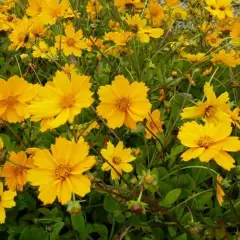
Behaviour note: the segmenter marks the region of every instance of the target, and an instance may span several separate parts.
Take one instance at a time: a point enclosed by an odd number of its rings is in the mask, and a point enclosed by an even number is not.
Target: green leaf
[[[11,141],[9,136],[5,134],[0,134],[0,138],[2,139],[4,147],[5,147],[9,150],[11,150],[11,145],[12,147]]]
[[[36,201],[34,197],[29,193],[27,192],[25,192],[18,195],[18,205],[19,209],[28,208],[30,210],[35,210],[36,208]]]
[[[78,232],[83,233],[85,230],[85,220],[83,214],[84,213],[79,213],[79,214],[72,216],[71,217],[72,225],[74,230]]]
[[[181,193],[181,189],[175,189],[171,191],[170,191],[166,196],[162,203],[161,202],[161,206],[166,206],[164,207],[170,206],[177,200]]]
[[[98,233],[101,237],[97,239],[100,240],[107,240],[108,236],[108,231],[107,227],[101,224],[92,224],[92,227],[91,232],[96,233]]]
[[[48,240],[48,236],[46,232],[41,228],[35,227],[36,226],[32,226],[30,227],[26,227],[22,232],[20,236],[19,240]]]
[[[183,234],[173,239],[176,240],[188,240],[186,233]]]
[[[117,210],[119,209],[119,205],[117,203],[114,198],[109,195],[106,195],[104,199],[104,209],[108,212],[112,213]]]
[[[50,240],[57,240],[59,238],[59,234],[61,230],[64,226],[65,224],[62,222],[60,222],[53,225],[53,230],[50,234]]]

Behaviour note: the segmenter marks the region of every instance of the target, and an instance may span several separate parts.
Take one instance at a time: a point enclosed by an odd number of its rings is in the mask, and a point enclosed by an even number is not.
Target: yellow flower
[[[228,93],[226,92],[222,94],[217,98],[214,92],[212,87],[209,83],[205,83],[204,90],[207,100],[204,102],[199,101],[196,106],[192,107],[188,107],[184,108],[182,113],[181,114],[182,119],[191,118],[205,118],[206,121],[210,123],[216,124],[220,122],[225,122],[229,123],[230,121],[230,117],[228,113],[227,112],[229,108],[228,104],[229,98]]]
[[[13,76],[8,79],[8,81],[6,81],[2,79],[0,79],[0,118],[6,121],[15,123],[23,121],[24,119],[28,117],[28,103],[35,97],[37,93],[37,89],[34,85],[30,84],[24,80],[24,79],[17,76]]]
[[[164,11],[163,7],[159,4],[158,3],[157,1],[153,1],[151,0],[149,3],[149,8],[148,8],[145,10],[146,18],[151,20],[152,27],[160,27],[165,17]]]
[[[215,16],[219,18],[220,19],[222,19],[226,17],[233,17],[233,10],[234,9],[230,8],[230,3],[231,5],[232,0],[205,0],[207,5],[208,6],[204,8],[208,11],[209,11],[212,16]]]
[[[24,186],[26,182],[27,184],[27,168],[29,168],[33,167],[33,164],[32,159],[28,159],[24,151],[18,152],[20,153],[11,152],[9,158],[11,162],[6,162],[3,167],[1,171],[1,177],[5,177],[6,184],[9,190],[15,190],[22,191]],[[18,164],[20,166],[16,166],[14,163]]]
[[[213,47],[217,47],[222,43],[223,39],[219,38],[217,33],[216,32],[212,32],[214,33],[207,34],[205,38],[205,39],[208,43],[209,45]]]
[[[231,119],[231,121],[233,124],[234,125],[240,129],[240,110],[239,108],[235,108],[233,111],[229,110],[229,114]]]
[[[43,23],[42,23],[38,21],[34,21],[31,25],[29,29],[29,31],[30,35],[29,35],[32,42],[35,42],[39,37],[43,37],[45,36],[47,31],[44,27]]]
[[[207,69],[202,73],[202,76],[209,76],[212,71],[212,67],[211,67]]]
[[[54,202],[56,198],[63,204],[65,204],[71,200],[72,192],[82,197],[83,197],[90,192],[91,183],[88,177],[82,174],[92,168],[96,161],[94,157],[88,156],[89,150],[88,144],[81,139],[76,143],[69,141],[64,138],[58,137],[54,145],[51,145],[51,152],[46,149],[41,149],[37,150],[34,157],[34,164],[36,167],[28,171],[28,179],[33,186],[39,186],[39,194],[38,198],[45,204],[50,204]]]
[[[108,24],[108,26],[112,29],[116,30],[120,28],[120,23],[116,21],[110,20]]]
[[[100,14],[102,9],[103,9],[103,7],[98,0],[88,0],[88,5],[87,3],[86,11],[88,15],[88,19],[92,21],[94,21],[99,14]]]
[[[135,16],[131,16],[127,14],[126,17],[126,19],[125,19],[128,25],[132,27],[134,31],[137,30],[141,29],[141,28],[145,27],[146,23],[147,23],[146,20],[147,19],[142,19],[140,15],[138,14],[133,15]]]
[[[64,124],[68,121],[71,123],[76,115],[80,114],[81,110],[82,109],[90,106],[93,102],[92,93],[90,90],[91,85],[90,81],[90,77],[73,73],[71,75],[68,75],[63,72],[58,71],[53,79],[53,82],[48,82],[45,86],[41,88],[39,95],[39,100],[34,102],[29,106],[29,110],[32,116],[32,121],[38,121],[42,120],[41,126],[41,130],[44,131],[47,129],[51,129],[56,128]]]
[[[232,25],[230,35],[233,39],[232,39],[234,47],[235,46],[240,46],[240,20],[237,22],[236,22]]]
[[[130,148],[124,148],[123,143],[124,142],[119,142],[116,147],[110,142],[108,142],[107,147],[107,149],[103,149],[102,148],[101,153],[103,157],[106,161],[102,166],[102,171],[107,171],[111,170],[111,179],[115,180],[116,179],[120,179],[120,175],[122,175],[124,171],[125,172],[130,173],[133,169],[133,168],[131,164],[128,163],[131,162],[135,160],[135,157],[131,155],[132,151]]]
[[[144,3],[140,0],[115,0],[114,2],[114,6],[119,7],[119,11],[121,12],[125,12],[128,8],[129,9],[133,8],[140,9],[144,8]]]
[[[65,74],[70,74],[71,76],[72,73],[76,73],[76,69],[74,64],[70,64],[69,66],[69,64],[65,64],[61,69]]]
[[[6,217],[5,208],[11,208],[17,205],[16,204],[14,201],[14,197],[16,196],[16,192],[14,191],[8,190],[10,191],[3,191],[3,184],[4,183],[0,182],[0,224],[4,223]]]
[[[72,54],[75,56],[80,57],[82,54],[82,49],[86,49],[87,47],[87,46],[84,40],[81,40],[83,36],[82,30],[78,30],[76,33],[74,27],[72,24],[73,23],[70,23],[66,25],[65,30],[65,35],[67,36],[59,35],[55,37],[56,42],[55,44],[56,48],[61,49],[66,56],[68,56]]]
[[[231,50],[228,54],[225,50],[221,50],[217,53],[213,53],[212,56],[211,62],[213,62],[215,64],[223,64],[230,67],[235,67],[240,64],[240,58],[234,50]]]
[[[57,54],[57,49],[54,47],[49,47],[48,44],[41,40],[38,45],[39,46],[34,46],[32,47],[33,51],[32,55],[33,55],[34,58],[40,58],[47,59],[51,60],[55,58]]]
[[[179,5],[179,0],[166,0],[166,4],[170,6],[174,6]]]
[[[12,31],[9,35],[9,38],[12,43],[9,47],[9,50],[17,50],[20,48],[25,47],[29,48],[31,44],[28,41],[29,35],[29,29],[32,23],[31,22],[27,17],[25,17],[22,19],[17,21],[17,23],[13,26],[13,30]]]
[[[203,62],[207,60],[208,58],[205,54],[205,53],[190,54],[183,52],[181,52],[181,56],[186,59],[190,62]]]
[[[219,123],[216,125],[206,123],[204,126],[199,124],[196,122],[187,122],[180,128],[179,132],[178,137],[182,144],[190,148],[185,152],[181,156],[184,161],[188,161],[192,159],[199,158],[203,162],[208,162],[212,159],[214,159],[216,163],[224,169],[229,170],[235,166],[234,164],[235,160],[226,152],[236,152],[240,150],[240,142],[238,137],[228,136],[232,133],[232,128],[229,123]]]
[[[154,110],[151,114],[151,115],[147,117],[147,121],[146,126],[147,126],[146,131],[146,138],[149,139],[153,137],[152,133],[156,135],[157,134],[162,133],[163,131],[162,125],[164,124],[164,121],[161,121],[160,112],[159,110]],[[150,131],[147,130],[149,129]]]
[[[140,42],[144,43],[148,43],[150,40],[150,38],[159,38],[163,35],[164,31],[163,29],[159,28],[153,28],[145,27],[147,28],[140,29],[137,33],[137,38]]]
[[[105,34],[104,39],[104,40],[108,41],[112,41],[118,46],[124,46],[131,40],[133,35],[132,32],[125,31],[125,32],[123,31],[121,32],[109,32]]]
[[[216,191],[217,199],[219,203],[220,206],[222,206],[223,202],[223,196],[225,196],[225,194],[220,184],[221,184],[221,183],[223,179],[220,175],[218,175],[216,181]]]
[[[10,10],[14,9],[15,5],[15,1],[17,0],[3,0],[5,1],[1,1],[0,4],[0,12],[5,13],[6,13]]]
[[[147,93],[148,89],[143,82],[136,82],[136,81],[131,84],[129,82],[123,75],[117,75],[111,85],[101,86],[98,92],[99,98],[101,102],[97,109],[98,114],[107,120],[109,127],[114,128],[120,127],[124,124],[128,127],[132,129],[136,129],[136,122],[141,121],[146,117],[151,108],[151,104],[147,98]]]
[[[178,8],[174,8],[173,11],[174,16],[184,20],[188,19],[187,18],[187,14],[186,10],[182,9],[184,8],[176,7]]]
[[[17,23],[17,19],[15,15],[11,14],[12,15],[8,14],[1,14],[0,12],[0,30],[3,31],[7,31],[12,30],[12,29],[15,25]]]
[[[31,17],[35,17],[39,15],[42,11],[42,9],[44,1],[42,0],[28,0],[28,4],[29,4],[28,8],[26,10],[26,14]]]

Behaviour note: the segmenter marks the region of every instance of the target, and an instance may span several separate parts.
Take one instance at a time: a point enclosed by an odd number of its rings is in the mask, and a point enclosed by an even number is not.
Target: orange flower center
[[[21,175],[23,173],[23,169],[19,167],[15,167],[14,171],[14,175],[17,176]]]
[[[130,106],[130,102],[129,99],[128,99],[124,97],[120,99],[118,99],[117,104],[117,109],[123,112],[126,112]]]
[[[74,104],[75,101],[73,95],[70,94],[70,95],[65,96],[62,100],[60,104],[61,108],[71,108]]]
[[[151,129],[155,129],[156,128],[156,124],[152,121],[151,120],[150,124],[149,124]]]
[[[204,136],[200,138],[198,142],[198,144],[201,148],[202,147],[206,148],[212,146],[214,142],[211,137],[207,136]]]
[[[22,33],[19,33],[18,37],[18,41],[21,42],[25,42],[26,38],[26,34],[24,32],[20,32]]]
[[[210,39],[211,43],[215,43],[213,44],[217,43],[217,39],[216,38],[212,38]]]
[[[52,17],[56,18],[59,17],[60,13],[60,9],[53,9],[51,13]]]
[[[68,38],[67,41],[67,45],[70,46],[74,46],[75,44],[75,40],[72,38]]]
[[[114,157],[113,159],[113,163],[118,165],[119,164],[121,163],[121,158],[119,157]]]
[[[214,116],[216,112],[216,110],[213,106],[209,106],[209,108],[208,106],[205,113],[207,117]]]
[[[13,18],[12,16],[8,16],[7,19],[8,22],[10,22],[14,19]]]
[[[219,9],[219,10],[224,11],[227,9],[223,6],[222,5]]]
[[[213,5],[212,5],[209,7],[213,10],[215,10],[217,8]]]
[[[4,104],[8,106],[9,107],[14,107],[17,103],[18,102],[16,98],[17,97],[11,96],[8,97],[8,98],[4,100]]]
[[[55,170],[55,174],[57,179],[63,180],[69,177],[71,172],[71,169],[69,165],[65,164],[60,164]]]

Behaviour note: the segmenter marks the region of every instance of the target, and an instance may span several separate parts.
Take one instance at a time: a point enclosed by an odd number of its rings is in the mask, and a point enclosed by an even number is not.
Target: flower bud
[[[67,211],[73,216],[74,216],[81,212],[81,206],[79,202],[77,201],[70,201],[68,204]]]

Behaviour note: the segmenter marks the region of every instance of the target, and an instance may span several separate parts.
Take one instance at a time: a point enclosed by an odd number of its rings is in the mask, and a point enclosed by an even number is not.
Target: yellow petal
[[[78,195],[82,197],[83,197],[88,193],[90,192],[91,182],[86,176],[80,175],[73,175],[69,177],[69,180],[72,187],[72,191]]]
[[[184,161],[188,161],[190,160],[198,157],[204,152],[205,148],[201,148],[197,147],[199,148],[193,148],[189,149],[182,154],[181,156],[183,160]]]
[[[4,208],[1,206],[0,207],[0,224],[3,224],[5,221],[6,216]]]
[[[224,151],[220,151],[217,155],[215,155],[214,159],[218,165],[227,170],[230,170],[235,167],[234,162],[235,164],[235,161],[228,153]]]

